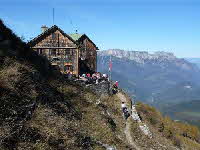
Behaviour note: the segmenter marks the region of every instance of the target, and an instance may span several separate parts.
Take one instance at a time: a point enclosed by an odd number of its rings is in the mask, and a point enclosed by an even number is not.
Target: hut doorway
[[[95,72],[93,71],[92,71],[88,65],[88,60],[87,59],[83,60],[79,59],[79,73],[80,75],[88,73],[92,74]]]

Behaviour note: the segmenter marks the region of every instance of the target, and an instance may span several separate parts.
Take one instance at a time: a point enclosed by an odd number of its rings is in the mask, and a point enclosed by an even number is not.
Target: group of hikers
[[[118,83],[119,85],[118,81],[115,81],[114,83],[110,81],[110,78],[109,78],[107,74],[103,73],[105,74],[103,74],[99,72],[96,72],[92,74],[90,73],[85,73],[81,75],[80,74],[78,78],[74,76],[74,75],[70,73],[66,73],[66,78],[70,80],[80,81],[85,83],[86,85],[89,84],[98,84],[104,82],[108,82],[109,80],[111,84],[111,90],[113,94],[116,94],[118,91]]]
[[[80,77],[77,79],[76,80],[82,81],[86,83],[87,84],[98,84],[102,82],[109,81],[108,75],[107,74],[103,74],[99,72],[96,72],[92,74],[88,73],[86,73],[78,76]],[[130,115],[130,114],[126,105],[125,102],[122,102],[121,105],[124,118],[127,119]],[[117,94],[118,92],[118,88],[119,84],[118,81],[114,81],[116,82],[112,83],[111,90],[113,94]],[[71,74],[68,74],[68,79],[72,78],[71,77]]]
[[[86,83],[90,83],[97,84],[104,81],[109,81],[109,79],[107,75],[108,74],[102,74],[99,72],[93,74],[92,75],[88,73],[89,74],[81,74],[83,75],[78,78],[80,79],[86,82]],[[129,119],[128,118],[130,115],[129,111],[125,103],[126,102],[122,102],[121,106],[122,108],[122,112],[125,119]],[[115,94],[117,94],[119,89],[118,88],[119,84],[118,81],[114,81],[116,82],[112,83],[111,90],[112,88],[112,93]]]
[[[103,81],[108,81],[109,80],[107,74],[101,74],[100,72],[96,72],[92,74],[89,73],[83,74],[80,76],[79,75],[79,80],[82,80],[86,82],[86,84],[97,84]]]

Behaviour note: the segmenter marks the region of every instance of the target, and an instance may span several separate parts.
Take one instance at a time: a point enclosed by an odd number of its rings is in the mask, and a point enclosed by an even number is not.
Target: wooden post
[[[77,53],[76,60],[77,58],[76,62],[77,60],[76,69],[76,74],[78,78],[79,76],[79,48],[76,49],[77,52],[76,55]]]

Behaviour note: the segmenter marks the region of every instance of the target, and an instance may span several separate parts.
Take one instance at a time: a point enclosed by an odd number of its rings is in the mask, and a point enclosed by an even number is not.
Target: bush
[[[180,138],[180,136],[176,135],[173,137],[173,144],[178,147],[181,148],[182,142]]]
[[[150,106],[146,104],[144,104],[140,102],[136,104],[138,105],[136,106],[139,116],[141,116],[141,118],[145,118],[142,120],[147,120],[150,124],[154,125],[158,125],[161,120],[162,116],[161,118],[161,113],[156,110],[155,108]]]

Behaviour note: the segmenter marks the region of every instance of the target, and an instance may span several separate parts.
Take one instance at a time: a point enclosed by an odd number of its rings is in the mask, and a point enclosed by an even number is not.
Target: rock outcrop
[[[165,61],[169,60],[173,60],[177,59],[174,55],[173,53],[163,52],[156,52],[152,54],[145,51],[129,51],[114,49],[110,49],[112,50],[107,50],[101,51],[97,54],[100,56],[110,56],[110,55],[115,57],[120,58],[132,60],[136,61],[138,63],[145,63],[146,61],[155,60]]]

